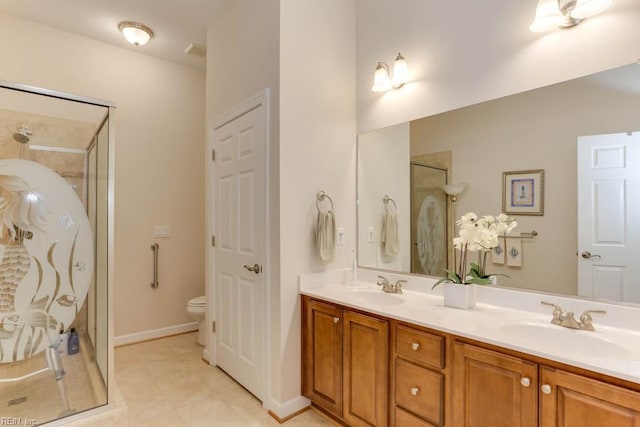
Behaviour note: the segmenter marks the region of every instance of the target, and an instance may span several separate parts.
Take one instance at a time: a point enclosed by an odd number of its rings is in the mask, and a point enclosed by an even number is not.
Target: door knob
[[[548,395],[551,394],[552,390],[551,386],[549,384],[545,384],[541,386],[541,390],[543,393]]]
[[[246,270],[256,273],[254,274],[258,274],[262,271],[262,267],[258,264],[257,263],[252,266],[245,265],[243,266]]]
[[[410,390],[410,391],[413,396],[417,396],[419,392],[420,391],[418,387],[412,387]]]
[[[521,378],[520,382],[522,386],[527,387],[529,387],[531,383],[530,378],[526,377],[522,378]]]
[[[592,254],[588,251],[583,251],[581,254],[582,258],[587,259],[601,258],[601,256],[596,254]]]

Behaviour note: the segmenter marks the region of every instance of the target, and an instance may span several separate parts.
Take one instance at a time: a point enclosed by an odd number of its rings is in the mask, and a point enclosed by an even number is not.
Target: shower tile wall
[[[84,202],[86,198],[84,184],[85,154],[54,151],[48,151],[47,148],[86,150],[96,130],[95,123],[82,122],[0,109],[0,158],[20,158],[20,144],[13,139],[13,135],[22,125],[26,125],[33,133],[30,139],[29,145],[35,145],[44,149],[26,149],[24,158],[45,165],[67,180],[75,189],[80,199]]]

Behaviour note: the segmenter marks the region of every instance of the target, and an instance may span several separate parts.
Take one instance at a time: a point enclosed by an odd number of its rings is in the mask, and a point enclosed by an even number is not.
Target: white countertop
[[[341,271],[300,275],[300,292],[305,295],[376,314],[514,350],[631,381],[640,384],[640,331],[620,326],[630,322],[632,327],[640,327],[640,309],[594,302],[563,296],[553,296],[508,290],[492,287],[478,287],[478,303],[475,309],[466,310],[444,307],[440,289],[431,292],[432,279],[411,277],[402,294],[387,294],[375,285],[375,273],[359,270],[358,276],[361,280],[355,282],[346,278],[350,272]],[[584,309],[606,309],[609,313],[600,317],[593,315],[595,332],[570,329],[550,324],[552,308],[540,305],[541,298],[560,305],[566,310],[575,312],[577,318]],[[391,280],[403,277],[384,273]]]

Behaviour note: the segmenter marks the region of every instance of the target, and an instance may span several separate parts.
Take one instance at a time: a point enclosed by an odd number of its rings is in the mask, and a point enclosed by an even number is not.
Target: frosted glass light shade
[[[382,92],[392,89],[391,80],[389,76],[388,67],[383,63],[379,62],[376,68],[374,76],[374,84],[371,91],[378,92]]]
[[[537,6],[535,18],[529,28],[531,32],[544,32],[558,27],[562,23],[564,19],[559,9],[558,0],[539,0]]]
[[[153,35],[153,31],[148,27],[142,24],[135,22],[130,22],[122,22],[119,24],[119,28],[128,42],[136,46],[140,46],[144,45],[151,39]]]
[[[467,185],[466,183],[456,183],[454,184],[449,184],[441,186],[440,188],[448,194],[448,195],[455,196],[462,193],[465,189]]]
[[[408,66],[405,58],[399,53],[394,63],[394,68],[392,82],[392,86],[397,87],[401,86],[409,81],[409,77]]]
[[[581,19],[589,17],[601,12],[610,6],[613,0],[577,0],[576,5],[571,12],[571,16],[577,19]]]

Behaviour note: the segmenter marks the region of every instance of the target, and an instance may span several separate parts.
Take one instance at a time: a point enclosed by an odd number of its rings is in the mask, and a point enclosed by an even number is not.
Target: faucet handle
[[[580,327],[582,330],[593,331],[595,330],[592,324],[592,320],[591,313],[606,314],[606,310],[585,310],[580,317]]]
[[[560,325],[562,322],[562,316],[563,312],[560,306],[559,306],[555,304],[544,301],[541,301],[541,304],[551,306],[554,308],[553,315],[553,317],[551,321],[552,324]]]
[[[397,293],[402,293],[402,285],[407,283],[407,280],[397,280],[394,286],[394,292]]]

